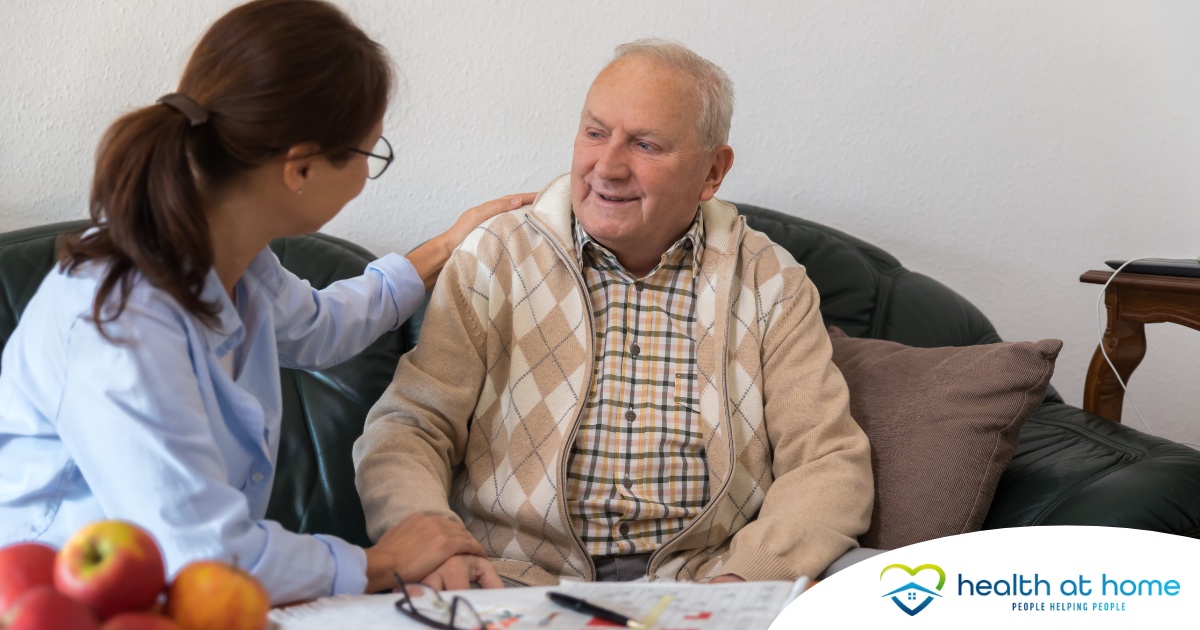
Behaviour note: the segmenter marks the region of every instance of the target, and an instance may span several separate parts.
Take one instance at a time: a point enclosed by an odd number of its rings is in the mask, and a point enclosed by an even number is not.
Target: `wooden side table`
[[[1145,324],[1169,322],[1200,330],[1200,278],[1122,273],[1109,284],[1104,298],[1107,309],[1107,325],[1101,343],[1124,382],[1128,385],[1130,376],[1145,356],[1146,348]],[[1121,419],[1124,391],[1098,347],[1090,363],[1085,382],[1083,405],[1085,410],[1119,423]],[[1080,282],[1103,285],[1112,275],[1111,271],[1091,270],[1081,275]]]

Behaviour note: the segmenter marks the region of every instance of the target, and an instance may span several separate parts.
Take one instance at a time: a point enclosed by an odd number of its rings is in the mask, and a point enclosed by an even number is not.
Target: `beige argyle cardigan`
[[[481,543],[501,576],[526,584],[553,584],[558,576],[594,580],[594,566],[569,522],[564,494],[570,451],[593,376],[593,323],[588,295],[575,255],[568,176],[553,181],[531,208],[498,216],[474,231],[445,266],[422,325],[418,346],[401,359],[393,383],[369,413],[363,435],[354,445],[355,478],[373,540],[412,512],[455,514]],[[800,265],[782,248],[748,227],[732,205],[716,200],[702,203],[707,243],[697,278],[697,385],[711,489],[710,502],[690,526],[651,555],[649,570],[654,579],[700,579],[730,572],[751,580],[790,580],[802,575],[814,576],[850,547],[868,527],[873,497],[868,441],[849,414],[847,384],[831,362],[831,347],[818,308],[818,294]]]

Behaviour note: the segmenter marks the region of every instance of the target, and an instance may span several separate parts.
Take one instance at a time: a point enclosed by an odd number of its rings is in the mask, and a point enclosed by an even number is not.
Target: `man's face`
[[[658,258],[688,229],[695,215],[699,202],[712,198],[732,161],[732,150],[725,146],[707,150],[702,146],[697,126],[701,101],[693,79],[650,58],[634,55],[614,62],[595,79],[588,93],[575,142],[571,181],[573,211],[585,230],[625,262],[628,255],[637,254]]]

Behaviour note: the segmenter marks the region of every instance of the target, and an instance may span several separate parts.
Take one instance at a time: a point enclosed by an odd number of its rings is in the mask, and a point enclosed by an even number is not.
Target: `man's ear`
[[[283,167],[283,184],[294,193],[300,193],[307,182],[314,162],[318,158],[319,147],[314,143],[302,143],[292,147],[287,151]]]
[[[700,197],[700,201],[708,201],[714,197],[727,174],[733,165],[734,157],[733,149],[728,145],[721,145],[713,150],[712,161],[706,176]]]

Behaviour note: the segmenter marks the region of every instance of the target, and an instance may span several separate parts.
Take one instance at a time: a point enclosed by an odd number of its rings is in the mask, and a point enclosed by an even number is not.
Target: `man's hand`
[[[436,590],[461,590],[470,588],[471,583],[477,583],[484,588],[504,588],[504,584],[488,559],[470,555],[458,555],[448,559],[420,582]]]
[[[460,523],[441,515],[415,514],[406,518],[388,530],[374,546],[366,549],[367,563],[368,593],[376,592],[397,586],[392,573],[397,572],[405,582],[417,582],[439,567],[449,558],[463,554],[473,554],[482,557],[485,551]]]
[[[736,574],[724,574],[713,578],[707,583],[711,584],[730,583],[745,582],[745,580]]]

